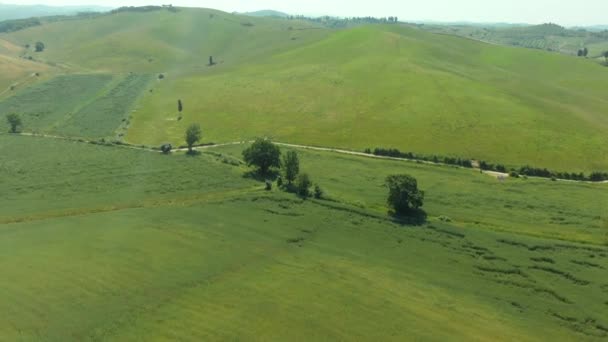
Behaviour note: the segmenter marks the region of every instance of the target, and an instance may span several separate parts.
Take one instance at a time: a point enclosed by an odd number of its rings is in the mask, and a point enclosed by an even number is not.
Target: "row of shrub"
[[[435,155],[431,156],[421,155],[415,154],[411,152],[402,152],[397,149],[393,149],[375,148],[373,151],[369,148],[365,150],[365,153],[374,155],[379,156],[385,156],[390,157],[424,161],[437,163],[441,163],[451,165],[455,165],[467,168],[474,168],[471,160],[459,158],[452,157],[438,156]]]
[[[549,170],[545,168],[538,168],[530,166],[524,166],[517,169],[507,169],[506,165],[498,164],[493,164],[482,160],[479,163],[479,169],[486,171],[494,171],[504,173],[509,173],[514,177],[525,176],[546,178],[568,180],[598,182],[608,181],[608,172],[594,172],[588,175],[581,173],[558,172]],[[469,168],[473,168],[473,163],[471,160],[453,157],[420,155],[409,152],[402,152],[397,149],[376,148],[373,150],[367,148],[364,153],[380,156],[384,156],[416,160],[453,165]]]

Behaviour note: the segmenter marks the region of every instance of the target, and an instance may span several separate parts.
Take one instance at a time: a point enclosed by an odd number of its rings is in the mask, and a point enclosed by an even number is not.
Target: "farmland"
[[[41,133],[91,138],[98,138],[111,137],[121,124],[128,119],[132,105],[150,81],[150,77],[145,75],[131,75],[114,77],[104,74],[77,74],[73,75],[60,75],[46,82],[40,83],[21,91],[17,94],[0,103],[0,111],[7,113],[19,113],[23,116],[24,126],[30,131]],[[3,121],[0,125],[4,131],[7,123]]]
[[[1,283],[0,308],[11,317],[0,324],[0,335],[9,338],[65,340],[200,339],[289,339],[306,334],[315,339],[399,339],[400,335],[415,338],[482,338],[499,334],[505,339],[534,340],[551,336],[562,339],[592,339],[606,336],[605,269],[608,265],[608,249],[599,245],[601,231],[588,236],[571,227],[543,222],[545,238],[529,237],[520,221],[511,221],[512,230],[499,233],[481,213],[478,225],[462,223],[461,218],[471,215],[465,210],[450,223],[437,219],[448,214],[437,197],[450,201],[450,188],[472,193],[477,183],[489,185],[488,177],[453,168],[337,156],[333,154],[301,151],[303,166],[312,173],[317,163],[332,162],[331,175],[311,174],[327,190],[330,201],[304,201],[279,191],[265,192],[261,184],[241,176],[248,169],[238,166],[237,147],[209,150],[194,158],[181,154],[167,156],[150,152],[41,138],[0,136],[2,169],[14,181],[2,183],[0,270],[10,282]],[[429,223],[422,226],[405,226],[389,219],[381,208],[384,191],[377,181],[393,167],[420,177],[422,186],[429,194]],[[507,184],[512,200],[524,192],[544,194],[556,212],[570,209],[564,204],[550,200],[552,190],[535,181]],[[564,184],[560,191],[583,192],[584,185]],[[550,238],[550,230],[564,230],[563,241]],[[465,196],[453,210],[474,204]],[[546,208],[538,207],[527,215],[545,215]],[[605,192],[600,189],[587,189],[589,197]],[[575,240],[593,240],[594,244],[575,244]],[[433,188],[433,180],[443,182]]]
[[[55,20],[0,36],[0,82],[0,143],[0,340],[97,341],[319,340],[394,341],[412,340],[597,341],[608,338],[608,184],[496,175],[476,169],[331,151],[331,147],[354,151],[377,147],[433,155],[489,161],[516,168],[525,165],[571,172],[608,171],[606,68],[591,60],[537,50],[493,45],[396,23],[332,29],[308,21],[235,15],[213,10],[165,7],[121,10],[114,13]],[[245,163],[243,152],[255,137],[272,137],[283,153],[296,152],[304,172],[324,191],[318,198],[303,198],[278,186],[276,174],[260,175]],[[391,214],[387,200],[387,175],[410,174],[425,194],[424,213],[415,220]],[[175,148],[185,143],[185,130],[194,123],[202,125],[201,146],[192,154]],[[22,134],[8,134],[7,113],[19,114]],[[31,44],[43,40],[46,50],[33,53]],[[159,153],[160,144],[172,143],[173,152]],[[326,147],[317,150],[293,144]]]

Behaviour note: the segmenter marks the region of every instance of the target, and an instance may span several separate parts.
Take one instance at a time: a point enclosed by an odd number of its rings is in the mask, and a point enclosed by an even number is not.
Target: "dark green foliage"
[[[271,191],[272,189],[272,181],[270,180],[266,180],[265,183],[265,188],[267,191]]]
[[[387,202],[392,209],[398,214],[407,214],[412,209],[417,209],[423,206],[424,196],[424,192],[419,190],[418,187],[417,181],[414,177],[404,174],[402,175],[392,175],[387,177],[385,183],[389,190]]]
[[[511,171],[509,174],[510,177],[514,178],[518,178],[521,176],[515,171]]]
[[[317,199],[322,199],[324,195],[324,192],[321,187],[317,184],[316,184],[314,188],[314,197]]]
[[[300,170],[299,159],[298,155],[296,151],[288,151],[283,160],[283,165],[285,176],[286,181],[287,180],[288,184],[292,184],[298,175]]]
[[[243,151],[243,157],[248,166],[256,166],[259,170],[260,174],[264,175],[268,174],[269,170],[273,167],[279,168],[281,164],[280,159],[281,153],[279,147],[274,144],[268,139],[258,138],[251,146]]]
[[[213,59],[213,56],[209,56],[209,66],[213,66],[215,63]]]
[[[36,42],[35,47],[35,51],[38,52],[43,52],[45,48],[45,44],[41,42]]]
[[[431,161],[435,163],[442,163],[450,165],[455,165],[468,168],[472,168],[473,166],[471,160],[452,157],[444,157],[435,155],[431,156],[418,155],[411,152],[402,152],[397,149],[392,149],[376,148],[373,150],[373,154],[379,156],[385,156],[397,158],[409,159],[414,160]],[[366,149],[364,153],[372,153],[371,149]]]
[[[27,19],[8,20],[0,22],[0,33],[4,33],[13,32],[25,29],[25,28],[37,26],[41,25],[40,19],[35,18],[31,18]],[[29,48],[29,46],[26,47]]]
[[[309,176],[305,173],[303,173],[298,175],[296,183],[296,190],[298,195],[302,197],[306,198],[310,196],[310,189],[312,185],[312,181],[311,181]]]
[[[283,180],[281,176],[278,176],[277,181],[277,185],[280,189],[283,185]]]
[[[172,149],[172,145],[170,144],[163,144],[161,147],[161,151],[165,154],[166,154],[170,153]]]
[[[194,153],[192,148],[195,143],[199,141],[202,137],[202,132],[201,128],[199,124],[194,124],[194,123],[190,125],[186,131],[185,138],[188,148],[188,153],[190,154]]]
[[[182,99],[178,100],[178,110],[180,114],[183,110],[183,104],[181,100]]]
[[[10,133],[17,133],[19,128],[22,126],[22,121],[19,115],[14,113],[10,113],[12,114],[7,114],[6,118],[8,123],[10,127]]]

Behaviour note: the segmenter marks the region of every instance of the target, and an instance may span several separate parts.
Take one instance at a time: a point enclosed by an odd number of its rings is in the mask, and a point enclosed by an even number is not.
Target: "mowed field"
[[[282,340],[379,340],[427,339],[486,340],[599,340],[607,336],[608,252],[600,234],[608,229],[605,224],[594,227],[590,219],[586,244],[575,243],[585,235],[569,224],[541,222],[543,231],[565,232],[559,239],[527,236],[528,227],[513,219],[511,231],[498,232],[486,216],[480,215],[480,224],[468,224],[464,218],[473,196],[465,197],[454,208],[463,208],[462,215],[446,211],[439,198],[453,199],[451,192],[479,193],[478,211],[485,214],[484,197],[493,192],[509,192],[509,201],[514,204],[532,193],[544,197],[554,213],[578,210],[591,214],[595,209],[559,201],[545,182],[528,180],[502,183],[502,191],[487,176],[460,169],[351,157],[300,150],[302,165],[327,191],[328,200],[303,200],[278,191],[265,192],[262,184],[243,176],[248,169],[239,164],[237,148],[210,149],[193,158],[180,153],[167,155],[145,151],[34,137],[0,135],[0,169],[6,175],[0,185],[0,310],[6,318],[0,321],[0,336],[7,340],[207,340],[211,339]],[[380,202],[386,191],[378,181],[393,171],[415,173],[428,197],[429,224],[410,227],[391,220]],[[574,196],[591,196],[601,202],[605,188],[564,182],[560,191]],[[542,219],[548,208],[512,208],[512,216],[537,214]],[[332,171],[323,176],[316,163],[330,162]],[[453,222],[441,222],[437,216],[452,215]],[[507,215],[506,207],[496,215]]]
[[[114,137],[121,124],[126,130],[133,105],[152,79],[151,75],[137,75],[133,74],[112,76],[107,74],[73,74],[69,75],[60,75],[46,82],[42,82],[22,90],[0,103],[0,113],[19,113],[22,117],[24,131],[75,137],[96,138]],[[0,128],[4,131],[8,130],[8,124],[3,120],[0,124]]]
[[[45,52],[35,55],[38,60],[83,70],[113,74],[140,73],[166,76],[139,99],[125,140],[138,144],[181,143],[186,126],[196,121],[204,127],[206,141],[223,142],[244,140],[265,135],[287,142],[362,150],[369,147],[399,148],[404,151],[482,159],[516,168],[527,164],[558,171],[587,172],[608,170],[608,155],[605,81],[608,69],[593,61],[541,51],[492,45],[454,36],[434,34],[405,25],[378,25],[339,30],[323,28],[301,21],[248,17],[201,9],[181,9],[175,13],[165,10],[142,13],[122,13],[91,19],[59,22],[0,36],[18,47],[41,39],[47,46]],[[184,102],[183,120],[178,120],[177,99]],[[208,56],[212,56],[217,64],[208,67]]]

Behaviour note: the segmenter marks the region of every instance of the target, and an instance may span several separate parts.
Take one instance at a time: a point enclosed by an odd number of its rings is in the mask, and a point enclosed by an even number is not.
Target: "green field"
[[[252,138],[264,135],[280,142],[358,150],[383,146],[421,154],[478,158],[516,168],[525,164],[570,172],[608,171],[606,74],[608,70],[594,61],[535,50],[492,45],[399,24],[330,29],[305,21],[242,16],[212,10],[179,8],[176,12],[165,10],[100,15],[94,18],[57,21],[0,36],[0,254],[0,341],[206,341],[210,340],[309,341],[455,340],[460,341],[598,341],[608,339],[608,183],[570,182],[536,178],[497,178],[474,169],[281,146],[282,152],[297,150],[302,168],[325,192],[323,199],[302,199],[275,186],[269,192],[244,163],[242,153]],[[411,174],[425,193],[426,221],[410,224],[389,214],[385,178],[394,174]],[[204,143],[243,142],[202,148],[192,156],[179,150],[165,155],[141,145],[184,144],[184,132],[190,123],[201,123]],[[5,113],[20,113],[25,134],[9,134]],[[18,57],[33,53],[24,46],[43,40],[47,48],[31,61]],[[178,99],[184,103],[183,113],[177,112]],[[217,64],[207,66],[210,54]]]
[[[90,138],[112,137],[115,132],[130,116],[129,110],[151,80],[151,76],[141,75],[113,76],[104,74],[60,75],[48,81],[29,87],[4,101],[0,102],[0,112],[7,113],[17,113],[22,116],[24,131],[31,132]],[[8,127],[4,119],[0,124],[0,129],[6,131]]]
[[[36,58],[69,68],[114,74],[131,72],[161,74],[167,76],[139,99],[125,139],[132,143],[158,144],[169,141],[180,145],[185,127],[192,122],[202,123],[208,141],[223,142],[249,139],[255,136],[268,135],[287,142],[357,149],[372,147],[392,147],[423,154],[434,154],[483,159],[513,167],[529,164],[558,171],[587,172],[608,170],[608,157],[605,81],[608,69],[593,61],[542,51],[493,45],[449,35],[435,34],[406,25],[376,25],[344,29],[320,28],[303,21],[248,17],[201,9],[182,9],[178,12],[121,13],[83,20],[60,21],[0,36],[18,46],[42,39],[48,48]],[[184,101],[183,120],[178,121],[177,99]],[[212,67],[207,66],[210,54],[218,64]]]
[[[453,209],[482,204],[487,196],[498,191],[486,176],[458,169],[301,151],[303,166],[327,191],[331,201],[303,201],[279,191],[265,192],[261,184],[242,176],[247,169],[230,156],[238,149],[211,150],[193,158],[180,154],[168,156],[145,151],[33,137],[14,137],[0,136],[0,167],[12,182],[0,182],[0,271],[8,282],[0,282],[0,310],[8,315],[0,324],[0,336],[8,340],[129,340],[274,339],[354,340],[451,339],[463,340],[497,338],[504,340],[593,340],[608,336],[605,270],[608,266],[608,250],[600,245],[603,226],[586,236],[570,225],[543,223],[544,238],[528,237],[526,225],[511,219],[512,230],[498,233],[482,207],[478,225],[460,221],[461,217],[474,218],[465,210],[450,223],[438,221],[437,216],[451,214],[440,200],[452,201],[455,192],[479,192],[479,202],[472,203],[472,196],[452,204]],[[428,194],[429,223],[422,226],[402,226],[386,216],[381,199],[386,191],[377,183],[387,174],[397,170],[414,173]],[[571,207],[541,181],[502,183],[511,203],[532,193],[545,198],[547,206],[565,214],[577,210],[592,212],[593,208]],[[605,189],[563,183],[559,191],[574,196],[601,196]],[[546,216],[547,207],[513,209],[512,215]],[[323,162],[332,173],[312,173]],[[507,209],[499,209],[495,221],[509,214]],[[563,232],[562,240],[552,239],[549,232]],[[575,244],[580,239],[593,244]]]

